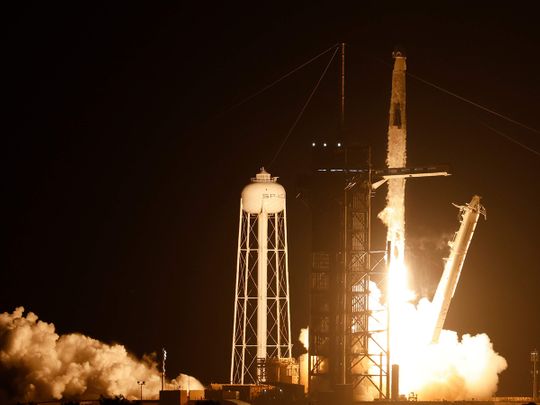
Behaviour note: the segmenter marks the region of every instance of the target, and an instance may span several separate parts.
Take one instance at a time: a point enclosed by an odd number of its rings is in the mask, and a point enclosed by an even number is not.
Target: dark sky
[[[206,382],[227,380],[229,370],[239,195],[242,186],[273,156],[328,61],[328,54],[259,96],[233,110],[228,108],[337,42],[347,41],[347,126],[350,137],[373,148],[374,164],[384,165],[393,48],[398,45],[406,51],[409,72],[521,122],[538,129],[540,81],[538,77],[540,29],[533,2],[508,3],[503,7],[490,2],[433,2],[429,3],[364,1],[361,6],[313,5],[309,1],[286,5],[173,5],[161,3],[100,5],[73,3],[63,6],[39,3],[4,12],[6,33],[2,37],[4,119],[3,128],[4,229],[8,237],[0,279],[0,313],[22,305],[55,325],[60,333],[80,332],[107,342],[121,342],[138,355],[167,347],[170,375],[185,371]],[[457,210],[450,203],[467,203],[473,194],[481,195],[489,217],[478,225],[445,326],[461,333],[489,333],[496,350],[510,362],[501,377],[499,395],[530,394],[529,351],[540,346],[539,185],[540,157],[493,132],[487,125],[538,151],[540,135],[485,112],[410,78],[408,82],[408,160],[411,165],[446,163],[452,165],[452,177],[409,181],[407,187],[408,253],[419,293],[432,294],[448,251],[437,249],[438,242],[458,229]],[[333,64],[315,97],[270,170],[287,187],[293,336],[308,323],[307,289],[310,263],[310,214],[304,203],[294,198],[298,178],[308,171],[311,141],[332,136],[337,122],[337,64]],[[374,249],[384,246],[382,225],[374,218]],[[384,191],[374,196],[374,212],[383,208]]]

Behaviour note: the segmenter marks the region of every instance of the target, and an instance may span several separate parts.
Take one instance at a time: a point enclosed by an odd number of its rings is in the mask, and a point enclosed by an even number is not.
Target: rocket
[[[465,258],[477,224],[480,215],[486,216],[486,210],[480,203],[481,197],[475,195],[469,204],[462,206],[452,204],[460,209],[461,223],[459,230],[455,234],[453,240],[448,243],[451,249],[450,254],[446,261],[443,273],[439,283],[433,300],[434,308],[434,326],[432,338],[432,343],[437,343],[449,309],[451,300],[455,292],[458,283]]]
[[[405,131],[406,133],[406,58],[400,51],[396,51],[393,53],[394,63],[392,78],[392,88],[390,108],[390,112],[389,129],[400,130],[402,131],[401,136],[406,136]]]
[[[386,164],[388,169],[406,168],[406,139],[407,135],[406,128],[406,58],[401,52],[393,52],[394,66],[392,76],[392,88],[389,115],[388,139]],[[388,179],[387,207],[378,215],[381,219],[385,216],[389,215],[392,219],[387,232],[387,241],[391,241],[397,261],[404,262],[405,220],[405,178],[395,178],[393,177]]]

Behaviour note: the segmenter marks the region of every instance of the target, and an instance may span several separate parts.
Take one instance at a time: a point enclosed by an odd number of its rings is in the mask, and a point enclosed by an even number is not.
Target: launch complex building
[[[163,390],[165,378],[165,355],[162,370],[162,388],[158,400],[142,400],[144,381],[140,383],[141,403],[165,405],[186,405],[207,401],[231,404],[306,403],[325,405],[349,405],[353,403],[408,401],[429,404],[413,392],[403,396],[399,387],[400,365],[393,360],[392,320],[393,312],[389,279],[393,263],[404,256],[404,209],[396,214],[398,226],[388,227],[387,244],[374,250],[372,243],[372,197],[384,183],[397,194],[403,207],[405,179],[450,175],[446,166],[410,167],[406,165],[406,58],[401,52],[395,52],[389,115],[387,168],[372,167],[371,150],[345,134],[345,44],[340,44],[340,100],[341,106],[340,131],[312,144],[312,167],[307,185],[301,192],[312,213],[312,258],[309,282],[309,331],[308,352],[297,361],[292,354],[286,201],[286,190],[263,167],[242,190],[240,201],[230,376],[228,384],[212,384],[205,390]],[[435,311],[428,324],[430,343],[438,342],[479,217],[487,214],[476,194],[468,204],[459,207],[460,228],[449,243],[450,253],[432,303]],[[537,398],[533,397],[492,399],[488,401],[458,401],[462,405],[470,403],[486,405],[523,403]],[[374,305],[374,291],[380,292],[379,305]],[[537,368],[539,353],[535,351],[534,363]]]
[[[405,179],[418,177],[449,176],[448,170],[445,166],[407,167],[405,159],[406,115],[406,57],[395,51],[389,119],[389,153],[394,144],[403,144],[403,151],[397,151],[398,160],[387,159],[387,168],[372,168],[371,149],[346,136],[344,123],[345,79],[345,43],[339,46],[341,53],[341,131],[318,143],[312,143],[313,164],[309,185],[303,193],[312,213],[312,239],[313,249],[310,283],[309,342],[306,368],[299,367],[291,353],[291,345],[285,190],[263,168],[243,190],[241,195],[230,383],[239,385],[283,383],[294,384],[303,381],[310,400],[322,403],[350,403],[354,400],[399,400],[399,365],[392,362],[391,332],[390,327],[391,308],[389,304],[382,308],[372,306],[370,296],[374,285],[386,295],[389,264],[404,246],[390,242],[376,250],[371,242],[372,196],[383,183],[403,189]],[[432,335],[433,343],[438,340],[478,218],[486,211],[480,204],[480,197],[474,196],[470,203],[460,207],[461,227],[450,244],[452,248],[435,299],[439,313],[433,321]],[[372,320],[382,316],[389,318],[385,325]]]

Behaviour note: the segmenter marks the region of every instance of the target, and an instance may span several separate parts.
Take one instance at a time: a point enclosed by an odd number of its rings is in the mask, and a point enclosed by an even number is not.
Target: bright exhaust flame
[[[411,300],[400,301],[394,300],[394,306],[399,312],[393,316],[391,335],[391,362],[400,365],[400,394],[406,395],[414,391],[420,400],[446,400],[485,399],[491,397],[497,390],[498,374],[508,367],[505,359],[495,352],[487,334],[480,334],[473,336],[466,334],[460,338],[455,331],[443,330],[438,343],[431,343],[433,307],[430,301],[424,298],[415,305]],[[369,301],[373,310],[384,308],[379,299],[381,295],[375,284],[371,284],[373,298]],[[373,329],[386,327],[386,314],[382,311],[380,316],[374,319],[372,325]],[[385,334],[375,337],[378,342],[387,343]],[[378,393],[372,392],[364,393],[360,395],[376,398]],[[370,351],[375,351],[376,347],[370,347]],[[400,293],[397,297],[407,295]]]
[[[433,332],[432,328],[435,309],[431,302],[424,298],[414,305],[416,295],[408,286],[408,271],[405,258],[405,179],[390,179],[388,183],[387,206],[378,216],[387,227],[387,241],[391,242],[391,253],[388,286],[388,306],[390,310],[390,362],[400,366],[400,394],[416,393],[420,400],[446,400],[485,399],[490,397],[496,392],[499,374],[507,367],[506,360],[494,351],[489,338],[485,333],[474,336],[465,335],[460,339],[456,332],[443,330],[438,343],[431,342]],[[388,167],[405,167],[406,159],[405,130],[392,127],[389,130],[389,138],[387,162]],[[385,328],[388,322],[386,311],[373,311],[375,315],[370,324],[371,330]],[[373,297],[369,302],[372,310],[383,310],[378,289],[373,283],[371,289]],[[356,396],[376,398],[379,393],[369,392],[359,392]],[[386,334],[374,338],[386,345]],[[377,352],[378,348],[371,341],[370,352]]]
[[[109,396],[122,395],[128,399],[140,399],[140,389],[136,381],[145,381],[143,395],[145,399],[157,398],[161,387],[161,376],[156,363],[149,355],[140,360],[129,354],[124,346],[119,344],[110,345],[77,333],[58,335],[53,324],[38,320],[38,316],[31,312],[24,315],[24,308],[19,307],[12,313],[5,312],[0,314],[0,403],[9,403],[59,399],[97,399],[101,395]],[[176,379],[166,383],[166,387],[173,389],[172,385],[195,390],[203,389],[201,383],[193,377],[181,374]]]

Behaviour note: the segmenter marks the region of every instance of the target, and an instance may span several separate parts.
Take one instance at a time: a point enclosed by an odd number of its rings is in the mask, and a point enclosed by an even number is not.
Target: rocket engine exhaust
[[[399,364],[400,373],[399,394],[416,393],[419,400],[461,400],[473,398],[486,399],[493,395],[497,388],[498,376],[507,366],[505,359],[495,352],[488,336],[484,334],[459,336],[456,332],[444,330],[442,328],[470,241],[479,215],[485,211],[479,203],[480,198],[475,196],[469,205],[462,207],[462,225],[455,238],[447,265],[433,303],[424,297],[416,303],[416,294],[408,288],[408,272],[405,259],[405,179],[388,179],[387,205],[378,216],[387,227],[387,242],[391,242],[392,256],[388,275],[389,279],[386,306],[380,300],[381,294],[375,285],[371,285],[371,295],[380,297],[378,302],[369,303],[372,310],[390,308],[389,324],[382,310],[379,318],[373,321],[381,330],[390,329],[389,344],[392,364]],[[392,168],[406,167],[405,70],[405,56],[395,52],[388,136],[387,167]],[[364,392],[356,395],[366,397]],[[375,398],[375,392],[370,397]],[[374,347],[369,350],[378,350]]]

